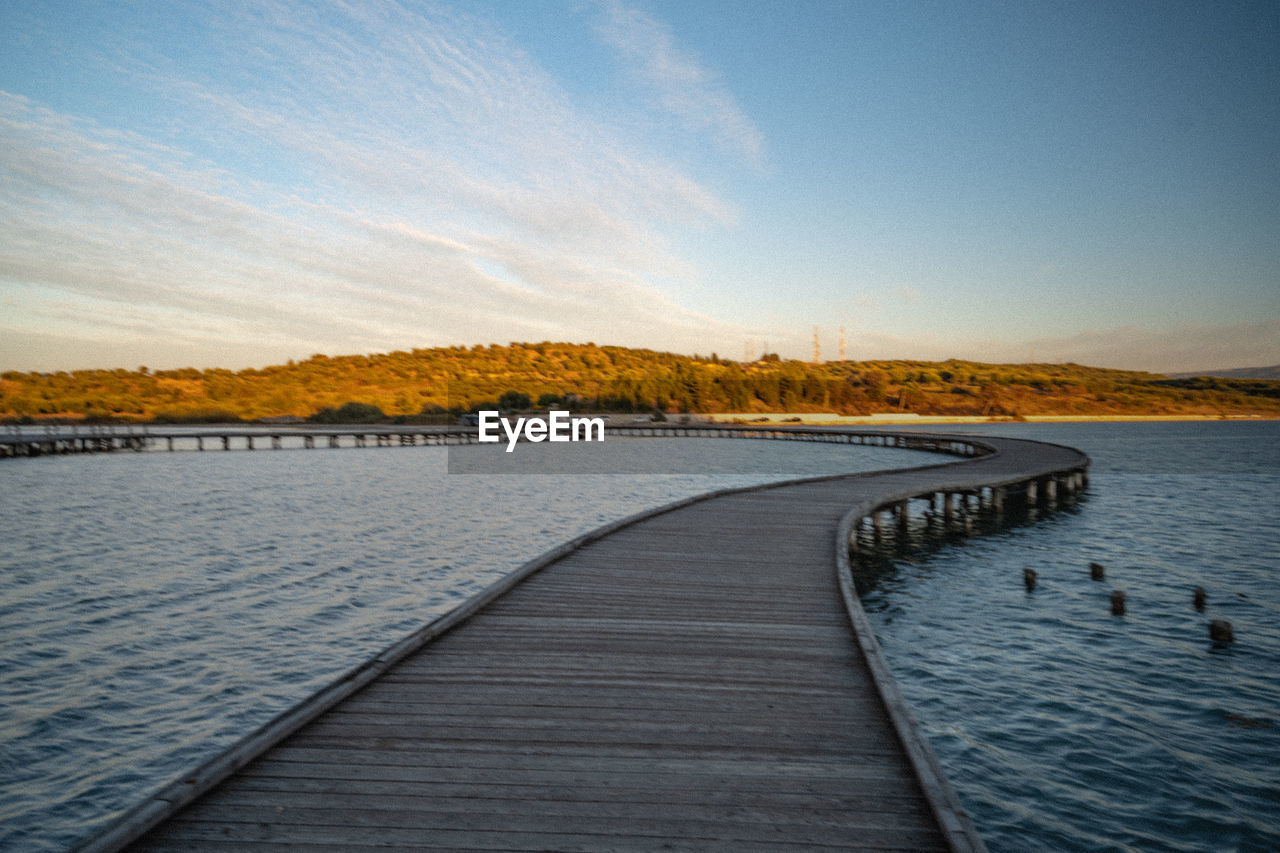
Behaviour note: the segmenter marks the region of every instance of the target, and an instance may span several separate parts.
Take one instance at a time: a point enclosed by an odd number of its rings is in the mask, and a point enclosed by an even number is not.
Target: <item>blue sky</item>
[[[849,357],[1056,361],[1166,371],[1280,364],[1280,6],[1272,2],[928,3],[744,0],[532,0],[528,2],[280,2],[29,2],[0,4],[0,369],[47,370],[98,367],[256,367],[309,356],[510,341],[589,341],[740,358],[767,350],[807,360],[817,325],[824,358],[836,358],[842,327]]]

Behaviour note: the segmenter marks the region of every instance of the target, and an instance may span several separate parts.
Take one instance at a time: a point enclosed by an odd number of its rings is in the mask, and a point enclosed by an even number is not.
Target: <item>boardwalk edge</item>
[[[872,679],[923,790],[924,795],[947,842],[955,853],[986,853],[986,846],[947,778],[941,764],[899,688],[854,587],[848,545],[854,522],[874,510],[879,501],[856,506],[843,516],[836,535],[836,569],[840,591],[856,642],[871,673]]]

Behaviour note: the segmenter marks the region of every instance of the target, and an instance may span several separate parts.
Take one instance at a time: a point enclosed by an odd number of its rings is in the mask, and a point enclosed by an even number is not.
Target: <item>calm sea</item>
[[[875,588],[862,598],[893,671],[991,851],[1280,851],[1280,514],[1280,422],[1002,425],[981,430],[1067,444],[1088,452],[1093,461],[1089,493],[1076,505],[1030,523],[943,545],[927,543],[881,567]],[[1212,618],[1231,621],[1236,639],[1230,646],[1214,646],[1206,628]],[[1116,589],[1126,592],[1126,615],[1112,616],[1108,598]],[[1038,587],[1028,595],[1021,576],[1025,567],[1038,572]],[[1192,607],[1195,586],[1208,591],[1203,613]],[[1105,565],[1105,580],[1091,581],[1089,562]]]
[[[936,457],[916,452],[790,442],[612,438],[603,444],[521,445],[510,459],[525,471],[537,455],[560,454],[549,466],[575,475],[449,474],[448,470],[482,470],[503,452],[499,447],[434,447],[120,454],[4,460],[0,469],[0,775],[0,851],[63,851],[121,811],[521,564],[571,537],[635,512],[712,489],[800,476],[923,464]]]
[[[0,672],[0,850],[62,850],[147,793],[536,554],[611,519],[707,489],[792,476],[926,463],[930,456],[902,451],[774,442],[667,440],[616,441],[592,470],[721,472],[677,475],[581,474],[565,477],[448,474],[444,448],[135,454],[8,460],[0,465]],[[1071,508],[964,540],[921,545],[878,567],[866,604],[895,673],[992,850],[1280,850],[1280,528],[1273,505],[1280,488],[1280,424],[1217,423],[1006,425],[970,429],[1079,446],[1094,459],[1090,491]],[[1214,617],[1234,623],[1236,643],[1215,648],[1205,626]],[[1107,596],[1117,587],[1128,592],[1128,613],[1112,617]],[[1029,596],[1022,586],[1022,568],[1036,568],[1041,584]],[[1203,614],[1190,604],[1195,585],[1209,591]],[[1090,561],[1107,565],[1105,581],[1089,580]]]

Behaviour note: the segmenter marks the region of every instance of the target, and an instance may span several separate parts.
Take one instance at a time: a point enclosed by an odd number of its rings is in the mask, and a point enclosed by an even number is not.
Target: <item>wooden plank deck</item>
[[[911,850],[983,849],[942,778],[928,778],[930,756],[901,736],[905,719],[896,688],[884,699],[885,671],[858,605],[837,580],[843,520],[906,494],[1020,480],[1088,464],[1075,450],[995,439],[998,454],[951,465],[813,481],[722,494],[640,519],[570,549],[277,744],[190,806],[168,818],[130,848],[139,851],[314,851],[403,850],[578,851]]]

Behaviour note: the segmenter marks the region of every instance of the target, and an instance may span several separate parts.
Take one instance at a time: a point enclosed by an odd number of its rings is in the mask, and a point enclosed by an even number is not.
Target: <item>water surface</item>
[[[971,538],[897,559],[863,600],[894,673],[991,851],[1272,851],[1280,849],[1280,523],[1274,504],[1280,489],[1280,425],[1275,422],[1001,425],[978,431],[1065,443],[1093,457],[1090,490],[1074,507],[994,535]],[[1237,639],[1230,647],[1214,646],[1206,628],[1212,618],[1232,621]],[[1108,599],[1113,588],[1127,592],[1127,613],[1112,617]],[[1197,613],[1191,599],[1197,585],[1208,590],[1207,608]],[[1022,584],[1023,568],[1038,572],[1038,588],[1029,595]],[[1105,581],[1092,581],[1087,565],[1095,561],[1106,565]]]
[[[7,531],[0,557],[0,850],[60,850],[352,667],[455,606],[520,564],[574,536],[643,509],[717,488],[802,476],[927,463],[936,457],[918,452],[795,442],[611,438],[602,445],[521,445],[514,454],[522,471],[572,468],[577,474],[447,474],[448,460],[468,471],[467,458],[503,453],[499,447],[425,447],[82,455],[6,460],[0,466],[0,513]]]

